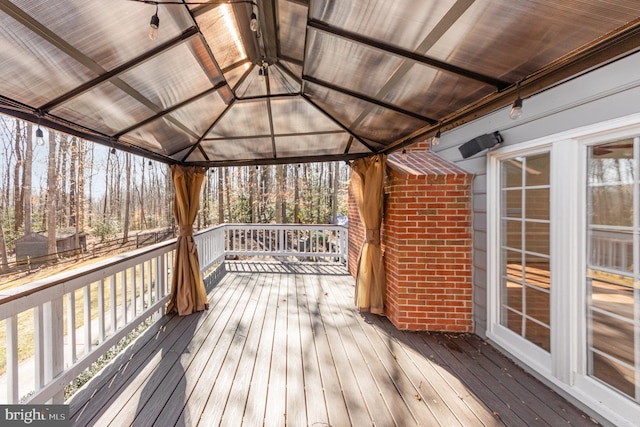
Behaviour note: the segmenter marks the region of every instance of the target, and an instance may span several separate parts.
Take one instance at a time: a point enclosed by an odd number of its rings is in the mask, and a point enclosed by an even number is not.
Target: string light
[[[158,11],[158,4],[156,4],[156,10],[155,14],[151,17],[150,23],[150,27],[148,35],[151,40],[156,40],[158,37],[159,22]]]
[[[431,141],[431,146],[435,146],[439,145],[441,137],[441,132],[439,128],[437,132],[432,138]]]
[[[254,12],[252,12],[250,20],[250,28],[252,32],[257,32],[258,28],[257,14]]]
[[[45,144],[43,132],[38,123],[38,128],[37,128],[35,133],[36,137],[36,144],[39,146],[44,146]]]
[[[513,102],[512,107],[509,114],[512,120],[516,120],[521,117],[522,113],[523,100],[521,99],[520,94],[520,84],[518,81],[517,86],[517,97],[515,101]]]

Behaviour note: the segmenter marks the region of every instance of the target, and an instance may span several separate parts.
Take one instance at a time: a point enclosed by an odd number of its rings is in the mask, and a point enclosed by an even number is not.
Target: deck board
[[[475,335],[403,332],[396,330],[386,318],[357,312],[353,307],[353,280],[342,267],[330,264],[262,262],[227,262],[227,272],[209,293],[210,310],[186,317],[167,316],[69,401],[73,425],[243,426],[368,426],[469,426],[584,425],[593,424],[587,416],[522,370]]]

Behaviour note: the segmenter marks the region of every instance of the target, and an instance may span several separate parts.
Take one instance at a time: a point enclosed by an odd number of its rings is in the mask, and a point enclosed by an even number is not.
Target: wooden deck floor
[[[361,315],[352,308],[353,280],[342,267],[327,265],[234,262],[226,264],[228,272],[210,291],[210,310],[186,317],[167,317],[149,332],[150,339],[139,340],[69,402],[73,425],[122,426],[126,425],[191,426],[390,426],[494,426],[595,425],[588,417],[516,366],[475,335],[398,332],[387,319],[372,315]]]

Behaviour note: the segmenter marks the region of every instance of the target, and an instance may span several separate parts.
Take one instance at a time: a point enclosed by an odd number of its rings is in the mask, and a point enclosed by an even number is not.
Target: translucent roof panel
[[[106,134],[114,134],[152,116],[155,112],[122,90],[115,84],[111,82],[106,82],[52,110],[52,113],[67,120]]]
[[[199,38],[194,38],[165,52],[122,74],[120,78],[154,104],[164,109],[168,108],[210,89],[212,85],[222,80],[211,60],[204,55],[202,43]]]
[[[391,75],[401,65],[402,60],[394,56],[389,57],[383,51],[319,32],[310,30],[307,48],[307,60],[305,64],[305,74],[320,80],[330,82],[334,85],[349,89],[355,92],[373,97],[377,94]]]
[[[428,123],[416,119],[391,110],[375,106],[370,108],[370,111],[364,119],[356,126],[352,129],[355,133],[378,143],[387,144],[394,141],[399,137],[402,138],[426,126]]]
[[[189,104],[170,113],[169,116],[181,123],[198,135],[203,135],[217,117],[219,117],[227,107],[227,106],[218,92],[213,92]]]
[[[467,78],[408,61],[394,73],[392,78],[386,85],[381,94],[375,96],[388,103],[427,117],[438,119],[469,104],[473,101],[492,93],[496,89],[486,84]]]
[[[312,101],[326,113],[333,117],[344,126],[348,127],[367,109],[370,104],[365,101],[349,96],[309,82],[305,82],[305,92]]]
[[[30,120],[81,137],[171,163],[195,163],[210,166],[320,160],[351,159],[374,153],[388,153],[435,134],[438,128],[448,130],[509,106],[519,94],[525,99],[549,88],[633,54],[640,54],[640,2],[629,0],[578,0],[574,2],[490,0],[313,0],[212,1],[205,4],[137,0],[97,1],[0,0],[0,113]],[[157,40],[148,38],[150,18],[157,11],[160,22]],[[258,31],[251,31],[250,18],[254,10],[258,16]]]
[[[468,1],[444,0],[435,1],[413,0],[369,0],[365,6],[360,0],[343,0],[337,1],[320,0],[311,2],[310,17],[339,28],[348,30],[376,40],[382,40],[389,44],[401,47],[413,51],[423,42],[426,36],[431,34],[435,27],[442,24],[447,13],[457,15],[459,8],[462,12],[472,2]]]
[[[163,117],[149,123],[126,134],[120,138],[125,141],[141,147],[150,149],[163,155],[169,156],[190,146],[196,142],[196,138],[189,134],[183,127],[178,125],[169,117]]]
[[[349,137],[347,133],[334,133],[336,134],[307,135],[280,137],[275,138],[277,154],[279,158],[286,157],[306,157],[322,155],[330,156],[331,155],[340,155],[346,150]]]
[[[131,59],[139,56],[152,46],[175,37],[192,25],[192,21],[184,7],[177,5],[165,5],[158,12],[161,24],[157,40],[151,41],[148,37],[150,17],[155,13],[155,6],[131,1],[98,1],[76,0],[52,1],[12,0],[17,5],[52,32],[105,69],[111,69]],[[94,34],[100,34],[98,39]]]
[[[235,88],[238,84],[241,78],[246,74],[247,74],[249,69],[254,66],[249,62],[245,62],[241,64],[226,71],[224,71],[224,77],[230,87]]]
[[[39,106],[78,86],[86,80],[96,77],[98,75],[80,64],[54,45],[40,37],[6,14],[0,13],[0,81],[1,95],[19,101],[28,105]]]
[[[278,0],[278,16],[281,24],[278,28],[279,32],[280,48],[283,55],[287,57],[302,61],[304,58],[304,45],[305,41],[304,37],[299,37],[306,32],[306,22],[309,8],[301,4],[285,0]]]
[[[200,29],[207,41],[220,68],[223,69],[229,66],[247,58],[247,52],[241,38],[237,21],[231,5],[227,4],[220,5],[196,16],[196,20]]]
[[[206,138],[219,137],[242,136],[250,136],[267,135],[271,133],[266,100],[256,100],[254,101],[237,101],[229,107],[222,117],[213,127],[207,135]]]
[[[340,127],[307,101],[300,97],[271,100],[271,106],[273,118],[274,131],[275,135],[298,133],[323,132],[332,131],[341,131]]]
[[[211,161],[225,161],[259,159],[266,159],[273,158],[273,150],[271,138],[266,138],[245,138],[209,141],[204,141],[200,144]]]
[[[516,80],[535,71],[568,53],[629,22],[629,16],[640,17],[640,2],[620,0],[606,1],[581,1],[580,5],[542,0],[532,0],[524,2],[516,2],[509,0],[496,0],[489,2],[474,2],[428,52],[429,56],[457,65],[469,67],[471,63],[475,71],[509,80]]]

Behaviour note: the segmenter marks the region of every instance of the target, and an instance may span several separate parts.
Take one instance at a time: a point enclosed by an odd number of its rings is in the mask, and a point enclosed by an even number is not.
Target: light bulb
[[[522,100],[519,96],[514,102],[513,104],[509,115],[512,120],[516,120],[521,117],[522,113],[522,108],[523,102]]]
[[[439,145],[441,136],[441,132],[439,129],[436,134],[432,137],[431,141],[431,145],[434,146],[435,146]]]
[[[256,13],[252,13],[251,15],[250,24],[250,28],[252,32],[257,32],[258,26],[257,16]]]
[[[158,36],[159,20],[159,18],[156,9],[156,13],[151,17],[149,33],[148,35],[151,40],[156,40]]]
[[[45,144],[43,132],[41,128],[39,126],[36,130],[35,134],[36,136],[36,144],[39,146],[44,146]]]

